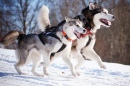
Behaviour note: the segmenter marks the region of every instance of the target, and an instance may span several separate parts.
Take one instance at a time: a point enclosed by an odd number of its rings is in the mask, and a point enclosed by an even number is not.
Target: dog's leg
[[[44,70],[43,70],[45,75],[49,75],[48,69],[49,67],[48,66],[44,66]]]
[[[94,38],[93,38],[88,46],[83,49],[83,55],[88,58],[97,62],[100,67],[106,69],[106,68],[101,59],[99,55],[97,55],[95,51],[93,49],[96,39]]]
[[[75,59],[77,62],[76,66],[75,67],[76,72],[79,77],[80,75],[79,68],[83,65],[85,61],[80,52],[80,50],[74,49],[72,49],[70,55],[71,53],[70,57],[71,59]]]
[[[37,66],[41,63],[39,62],[35,60],[36,61],[33,61],[32,73],[37,76],[43,77],[44,75],[45,74],[40,74],[36,72],[36,70]]]
[[[85,61],[80,52],[81,51],[77,51],[77,55],[78,54],[76,58],[77,62],[77,65],[75,67],[77,75],[80,76],[79,69],[85,62]]]
[[[71,62],[68,57],[62,57],[63,60],[70,68],[72,75],[76,77],[77,75],[74,68],[73,64]]]
[[[36,72],[36,69],[37,67],[40,63],[42,59],[41,60],[41,55],[37,49],[33,48],[30,52],[28,58],[29,59],[31,59],[33,64],[32,71],[33,74],[37,76],[41,76],[41,77],[45,75],[41,74],[40,74]]]
[[[50,65],[50,56],[49,52],[44,52],[43,57],[44,62],[43,63],[43,71],[45,75],[49,75],[48,68]]]
[[[24,65],[25,64],[23,64],[19,62],[18,61],[15,65],[14,64],[15,68],[19,75],[27,75],[25,73],[21,72],[20,67]]]
[[[71,47],[68,46],[67,50],[63,51],[65,52],[62,57],[63,60],[70,68],[72,75],[76,77],[77,75],[74,67],[71,61],[69,60],[72,59],[68,56],[72,56],[70,54]]]
[[[20,67],[24,66],[27,62],[27,58],[26,60],[27,56],[28,53],[27,50],[25,50],[17,49],[16,51],[16,55],[18,59],[18,62],[14,65],[16,70],[18,73],[18,74],[23,75],[28,75],[26,74],[22,72],[21,73]]]
[[[20,67],[24,66],[25,65],[30,62],[30,59],[26,59],[28,60],[24,63],[21,61],[19,61],[14,65],[16,70],[18,73],[18,74],[23,75],[29,75],[26,73],[21,72]]]
[[[101,59],[99,55],[97,55],[95,51],[92,49],[91,50],[87,49],[89,50],[85,49],[83,53],[84,56],[88,58],[97,62],[100,67],[106,69],[106,68]]]

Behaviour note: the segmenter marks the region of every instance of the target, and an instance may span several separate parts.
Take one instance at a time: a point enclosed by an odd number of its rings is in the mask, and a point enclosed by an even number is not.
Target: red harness
[[[87,35],[93,35],[93,33],[89,30],[88,29],[88,28],[85,29],[87,30],[86,34],[81,34],[80,38],[81,37],[85,37]]]
[[[63,35],[68,41],[73,42],[75,40],[73,40],[67,36],[67,35],[62,29],[62,33]]]

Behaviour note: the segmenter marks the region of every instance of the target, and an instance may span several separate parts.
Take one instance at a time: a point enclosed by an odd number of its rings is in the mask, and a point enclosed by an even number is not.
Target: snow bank
[[[14,67],[14,65],[16,62],[15,50],[4,49],[0,49],[0,86],[130,86],[130,66],[128,65],[119,64],[115,63],[103,63],[106,65],[107,69],[102,69],[95,63],[91,61],[86,61],[86,62],[81,68],[81,76],[77,77],[73,77],[71,74],[69,69],[65,63],[60,59],[56,59],[49,69],[50,71],[50,75],[48,76],[40,77],[34,76],[31,72],[31,63],[23,67],[22,66],[22,71],[26,73],[29,73],[29,75],[18,75]],[[42,73],[42,68],[40,65],[37,70],[40,73]]]

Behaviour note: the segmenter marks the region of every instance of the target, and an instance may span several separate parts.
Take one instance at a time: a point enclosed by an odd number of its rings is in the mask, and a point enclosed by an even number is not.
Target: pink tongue
[[[112,22],[108,21],[108,25],[111,25],[111,23]]]
[[[76,30],[75,33],[78,37],[79,39],[80,37],[80,35]]]
[[[78,38],[81,38],[79,33],[78,35],[77,33]]]
[[[80,36],[77,32],[76,34],[78,37],[79,39],[80,37]]]
[[[111,22],[107,20],[104,19],[103,21],[106,23],[108,23],[108,25],[111,25]]]

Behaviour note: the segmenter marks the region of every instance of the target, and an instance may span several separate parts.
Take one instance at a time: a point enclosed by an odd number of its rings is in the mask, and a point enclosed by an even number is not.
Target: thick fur
[[[18,61],[15,65],[15,67],[16,71],[20,74],[26,74],[21,71],[20,67],[24,66],[26,64],[31,61],[33,62],[32,73],[37,76],[43,76],[45,74],[48,74],[48,72],[47,70],[50,64],[50,58],[52,53],[57,53],[54,55],[57,55],[64,58],[64,62],[65,60],[69,65],[71,67],[71,71],[74,76],[75,74],[74,69],[72,64],[69,59],[69,56],[71,48],[72,41],[67,39],[63,34],[62,31],[67,34],[67,36],[73,40],[75,40],[78,36],[78,34],[82,34],[86,33],[86,29],[82,27],[82,22],[76,19],[73,19],[65,18],[66,22],[61,26],[51,27],[59,29],[54,33],[50,32],[43,32],[39,34],[27,34],[29,35],[22,34],[18,31],[13,31],[7,34],[4,39],[5,41],[8,38],[14,40],[10,40],[8,41],[12,41],[8,43],[10,44],[14,41],[18,39],[18,45],[17,43],[18,49],[17,47],[16,53],[18,60]],[[41,61],[45,63],[43,64],[44,70],[44,74],[41,74],[37,73],[36,70],[37,67]],[[58,52],[57,52],[61,47],[64,43],[66,46],[62,51]],[[54,37],[54,35],[58,37],[58,39]],[[49,34],[51,35],[48,35]]]
[[[39,12],[38,17],[38,22],[39,30],[41,31],[45,31],[45,29],[50,27],[51,26],[49,18],[49,10],[47,6],[42,6],[42,7]]]
[[[5,35],[2,39],[0,43],[0,47],[3,48],[7,47],[8,46],[14,42],[18,37],[19,35],[23,34],[25,34],[21,32],[16,30],[12,30],[14,31],[11,31]]]

